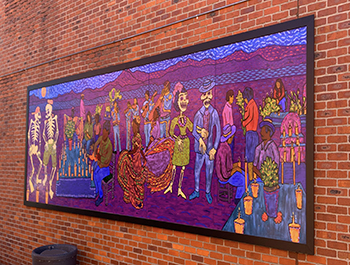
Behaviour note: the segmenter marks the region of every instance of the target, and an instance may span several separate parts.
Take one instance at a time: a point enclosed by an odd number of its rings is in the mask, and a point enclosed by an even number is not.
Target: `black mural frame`
[[[27,90],[27,129],[29,120],[29,93],[31,90],[94,76],[130,68],[188,54],[232,43],[259,37],[284,31],[306,26],[307,28],[307,66],[306,75],[307,87],[308,111],[306,115],[307,124],[306,125],[307,132],[306,139],[306,159],[307,163],[306,170],[306,192],[307,196],[306,215],[306,244],[295,243],[279,240],[215,230],[147,219],[114,214],[73,208],[33,202],[27,201],[26,197],[27,185],[27,165],[28,159],[27,152],[25,152],[26,156],[24,198],[24,205],[39,208],[78,214],[121,221],[174,230],[214,237],[231,240],[274,248],[303,253],[314,254],[314,196],[313,159],[314,152],[313,135],[314,127],[313,123],[314,115],[313,108],[314,64],[314,16],[308,16],[294,20],[235,35],[169,52],[150,57],[84,73],[34,85],[29,86]],[[26,136],[26,149],[28,144],[28,140]]]

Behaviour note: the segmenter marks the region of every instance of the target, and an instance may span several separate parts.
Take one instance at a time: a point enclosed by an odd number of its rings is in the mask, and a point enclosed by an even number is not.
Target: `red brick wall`
[[[53,243],[64,243],[77,244],[79,251],[79,264],[186,264],[252,264],[256,265],[273,264],[349,264],[350,252],[349,214],[350,162],[349,124],[350,114],[349,102],[350,22],[350,0],[252,0],[145,34],[35,67],[30,67],[64,56],[133,35],[229,4],[235,1],[197,0],[74,0],[5,0],[0,2],[0,172],[0,263],[12,265],[19,264],[31,264],[31,252],[33,248]],[[315,147],[314,180],[315,190],[315,255],[307,255],[169,230],[53,211],[30,208],[23,205],[24,186],[26,123],[26,86],[157,54],[296,18],[298,16],[315,15]]]

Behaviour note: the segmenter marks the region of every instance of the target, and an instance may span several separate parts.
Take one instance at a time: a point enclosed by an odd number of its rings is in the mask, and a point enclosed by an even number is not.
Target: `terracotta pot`
[[[277,217],[278,209],[279,188],[279,186],[278,185],[274,187],[265,187],[264,185],[264,195],[266,210],[266,212],[268,216],[273,218]]]
[[[292,218],[292,223],[289,224],[289,229],[291,241],[295,243],[299,243],[300,239],[300,224],[295,223],[295,219],[294,212]]]
[[[259,185],[257,182],[253,182],[251,185],[252,194],[254,198],[257,198],[258,197]]]
[[[236,233],[240,234],[244,234],[244,220],[242,219],[237,219],[239,220],[236,219],[234,223],[235,231]]]
[[[235,232],[241,234],[245,233],[244,232],[245,220],[241,218],[241,215],[240,208],[238,208],[238,217],[234,220],[234,224]]]
[[[295,191],[296,200],[297,206],[298,209],[302,209],[302,190],[299,185],[298,187]]]
[[[252,210],[253,198],[247,194],[247,195],[244,199],[244,205],[245,213],[246,215],[250,215],[252,214]]]

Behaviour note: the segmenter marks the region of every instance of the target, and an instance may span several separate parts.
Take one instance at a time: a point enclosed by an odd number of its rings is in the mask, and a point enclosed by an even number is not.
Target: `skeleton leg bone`
[[[49,194],[51,199],[53,198],[54,192],[52,190],[52,186],[54,178],[55,173],[56,171],[56,167],[52,168],[50,177],[49,186]]]
[[[33,160],[33,155],[30,155],[30,159],[32,168],[32,170],[29,180],[30,192],[31,194],[34,190],[34,186],[32,182],[32,178],[34,174],[35,170]]]
[[[183,192],[181,188],[182,186],[183,177],[184,177],[185,166],[183,166],[181,171],[180,176],[178,188],[178,196],[180,196],[185,199],[186,199],[186,195]]]
[[[44,165],[44,174],[45,176],[43,182],[43,186],[45,186],[47,179],[47,167],[48,166]],[[41,183],[41,181],[42,180],[39,180],[40,182],[37,183]]]
[[[164,194],[168,193],[168,192],[172,193],[172,188],[175,177],[176,171],[176,167],[177,166],[173,165],[172,172],[172,179],[170,185],[168,187],[164,192]]]
[[[41,183],[38,181],[40,181],[39,177],[41,170],[43,162],[42,161],[39,156],[39,154],[36,154],[39,161],[39,166],[38,171],[36,175],[36,183]]]

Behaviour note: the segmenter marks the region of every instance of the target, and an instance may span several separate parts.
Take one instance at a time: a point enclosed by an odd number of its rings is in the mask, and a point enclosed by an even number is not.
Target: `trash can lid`
[[[53,249],[47,249],[40,253],[40,256],[56,256],[61,255],[66,253],[68,252],[63,249],[55,248],[51,248]]]

